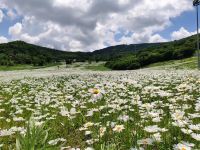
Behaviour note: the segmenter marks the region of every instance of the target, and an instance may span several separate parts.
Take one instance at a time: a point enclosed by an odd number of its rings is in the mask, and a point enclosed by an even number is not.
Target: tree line
[[[142,68],[153,63],[161,62],[165,61],[181,59],[187,58],[195,55],[196,47],[196,41],[194,36],[191,37],[176,41],[164,43],[158,46],[153,46],[131,54],[125,55],[117,59],[109,61],[105,64],[105,66],[114,70],[130,70]]]
[[[147,43],[141,44],[121,45],[113,46],[92,52],[71,52],[61,51],[53,49],[47,48],[26,43],[22,41],[17,41],[4,44],[0,44],[0,65],[9,66],[20,64],[28,64],[36,66],[42,66],[48,64],[63,62],[70,64],[74,62],[82,62],[89,61],[87,62],[97,61],[95,62],[103,61],[107,62],[105,66],[114,70],[129,70],[141,68],[150,64],[158,62],[166,61],[170,60],[181,59],[193,56],[195,53],[196,48],[196,44],[195,35],[187,38],[175,41],[163,43]]]

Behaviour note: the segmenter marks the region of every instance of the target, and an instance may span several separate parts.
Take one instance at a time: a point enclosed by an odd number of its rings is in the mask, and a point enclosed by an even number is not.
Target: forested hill
[[[43,47],[31,44],[26,43],[22,41],[16,41],[14,42],[7,43],[3,44],[0,44],[0,65],[7,65],[26,64],[31,64],[37,66],[42,66],[46,64],[59,62],[70,59],[70,60],[79,58],[82,59],[78,61],[84,60],[86,59],[85,56],[87,54],[84,54],[77,52],[76,53],[70,52],[66,52],[48,48]],[[83,56],[81,57],[77,57],[81,54]]]
[[[92,52],[70,52],[57,50],[39,46],[31,44],[21,41],[16,41],[12,42],[3,44],[0,44],[0,65],[9,65],[7,66],[18,64],[31,64],[37,66],[41,66],[46,64],[59,62],[64,61],[68,62],[69,63],[73,60],[75,60],[79,62],[90,61],[110,61],[114,59],[118,58],[126,54],[131,54],[144,48],[154,45],[159,45],[158,43],[156,44],[142,44],[122,45],[114,46]]]
[[[143,43],[141,44],[136,44],[124,45],[120,45],[108,47],[103,49],[97,50],[92,53],[93,58],[96,60],[101,60],[106,61],[113,60],[120,57],[125,56],[123,55],[133,54],[143,49],[154,46],[155,47],[156,47],[162,44],[163,43]]]
[[[4,44],[0,44],[0,65],[5,65],[28,64],[39,66],[51,63],[55,63],[63,61],[66,61],[66,63],[70,63],[74,60],[79,62],[90,61],[107,61],[106,66],[112,69],[117,70],[135,69],[143,67],[152,63],[186,58],[194,55],[196,47],[196,39],[194,35],[190,37],[175,41],[163,43],[149,43],[141,44],[121,45],[113,46],[91,52],[73,52],[61,51],[26,43],[22,41],[17,41]]]
[[[118,58],[118,59],[113,60],[106,63],[106,66],[114,70],[130,70],[135,69],[142,68],[153,63],[161,62],[166,61],[173,60],[177,60],[191,57],[195,55],[197,45],[196,42],[196,36],[193,36],[179,40],[165,43],[159,43],[161,44],[154,46],[156,45],[146,48],[142,49],[141,51],[137,51],[136,53],[128,55],[123,55],[123,56]]]

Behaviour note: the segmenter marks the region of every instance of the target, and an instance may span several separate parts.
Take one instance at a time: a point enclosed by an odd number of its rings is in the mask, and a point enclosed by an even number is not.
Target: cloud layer
[[[183,27],[181,27],[178,31],[174,31],[171,35],[171,39],[173,40],[177,40],[188,37],[189,36],[196,34],[196,32],[190,32]]]
[[[10,16],[21,15],[23,18],[22,22],[16,24],[9,28],[9,33],[13,40],[18,39],[24,40],[28,42],[59,49],[74,51],[90,51],[104,47],[108,45],[112,45],[126,43],[157,42],[160,41],[164,41],[168,40],[160,36],[158,32],[163,30],[171,24],[170,19],[178,16],[185,11],[192,10],[191,1],[189,0],[159,0],[159,2],[156,0],[140,0],[142,1],[134,0],[57,0],[4,0],[4,4],[7,8]],[[116,41],[116,34],[121,34]],[[1,11],[0,13],[0,21],[1,19]],[[16,11],[16,15],[12,13]]]

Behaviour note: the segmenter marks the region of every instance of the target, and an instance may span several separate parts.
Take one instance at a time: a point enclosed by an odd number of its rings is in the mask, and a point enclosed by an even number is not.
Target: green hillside
[[[142,68],[155,63],[167,61],[172,60],[177,60],[187,58],[194,56],[196,47],[196,42],[195,35],[187,38],[175,41],[163,43],[145,43],[141,44],[121,45],[113,46],[91,52],[73,52],[61,51],[53,49],[47,48],[26,43],[22,41],[17,41],[4,44],[0,44],[0,66],[15,66],[22,65],[43,66],[55,64],[62,62],[70,63],[75,60],[77,62],[94,61],[98,62],[99,61],[105,61],[107,62],[105,66],[113,70],[128,70]]]
[[[187,70],[193,69],[197,69],[197,57],[192,57],[188,58],[179,60],[173,60],[161,62],[151,64],[145,67],[147,68],[162,69],[189,69]]]
[[[82,58],[78,57],[79,55],[79,53],[67,52],[65,52],[53,49],[47,48],[26,43],[22,41],[14,41],[16,42],[12,42],[4,44],[0,44],[0,65],[5,66],[11,66],[21,64],[31,64],[35,66],[42,66],[48,64],[57,63],[63,61],[67,59],[81,59],[80,61],[83,59],[85,59],[85,55],[82,54]]]
[[[149,65],[154,63],[167,61],[172,60],[180,60],[185,58],[189,58],[195,55],[196,47],[196,40],[195,36],[193,36],[179,40],[165,43],[161,43],[160,45],[153,46],[146,48],[145,47],[142,51],[138,51],[134,54],[124,55],[121,57],[117,59],[110,61],[106,63],[106,66],[114,70],[130,70],[135,69],[142,68]]]
[[[91,61],[109,61],[120,57],[129,54],[134,54],[134,52],[149,47],[153,45],[159,45],[158,43],[156,44],[148,44],[124,45],[114,46],[99,50],[92,52],[73,52],[61,51],[53,49],[43,47],[31,44],[26,43],[22,41],[17,41],[8,43],[2,44],[0,44],[0,65],[3,66],[25,65],[41,66],[66,61],[66,63],[71,63],[74,59],[78,62]]]
[[[162,43],[144,43],[140,44],[136,44],[124,45],[120,45],[108,47],[100,50],[97,50],[90,54],[91,55],[91,59],[95,60],[106,61],[115,60],[113,59],[119,58],[125,55],[131,55],[146,48],[154,46],[155,47],[159,46]]]

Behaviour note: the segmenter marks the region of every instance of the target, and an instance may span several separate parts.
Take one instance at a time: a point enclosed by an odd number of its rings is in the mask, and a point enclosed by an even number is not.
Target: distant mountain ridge
[[[41,66],[45,64],[66,61],[66,63],[70,63],[73,59],[79,62],[90,61],[103,61],[110,62],[110,64],[120,60],[127,59],[128,56],[135,57],[139,56],[141,53],[147,55],[145,52],[151,53],[155,53],[156,50],[161,52],[162,51],[164,52],[173,51],[173,47],[175,48],[175,43],[180,46],[176,46],[177,49],[188,47],[195,48],[195,35],[190,37],[175,41],[162,43],[144,43],[140,44],[120,45],[112,46],[91,52],[71,52],[58,50],[44,47],[31,44],[21,41],[16,41],[3,44],[0,44],[0,65],[4,65],[27,64],[31,64]],[[114,70],[110,65],[106,65]],[[159,57],[158,61],[162,61]],[[133,69],[135,68],[130,68]]]
[[[130,54],[134,54],[136,52],[149,47],[154,46],[158,46],[163,43],[143,43],[139,44],[135,44],[125,45],[120,45],[112,46],[98,50],[96,50],[93,52],[92,53],[93,56],[100,60],[108,61],[113,59],[118,58],[124,55]]]
[[[63,51],[44,47],[31,44],[27,43],[23,41],[14,41],[8,43],[0,44],[0,65],[4,65],[23,64],[27,64],[42,65],[46,63],[50,63],[63,61],[68,59],[72,60],[81,61],[91,60],[92,61],[96,60],[97,61],[108,61],[114,58],[119,57],[125,54],[132,53],[136,50],[138,51],[139,50],[143,48],[149,47],[151,45],[155,45],[153,44],[142,44],[122,45],[114,46],[106,48],[92,52],[75,52]]]
[[[21,41],[16,41],[7,43],[3,44],[0,44],[0,65],[6,65],[25,64],[31,64],[40,66],[48,63],[52,63],[62,61],[68,58],[74,58],[79,53],[65,52],[61,51],[44,47],[31,44]]]

